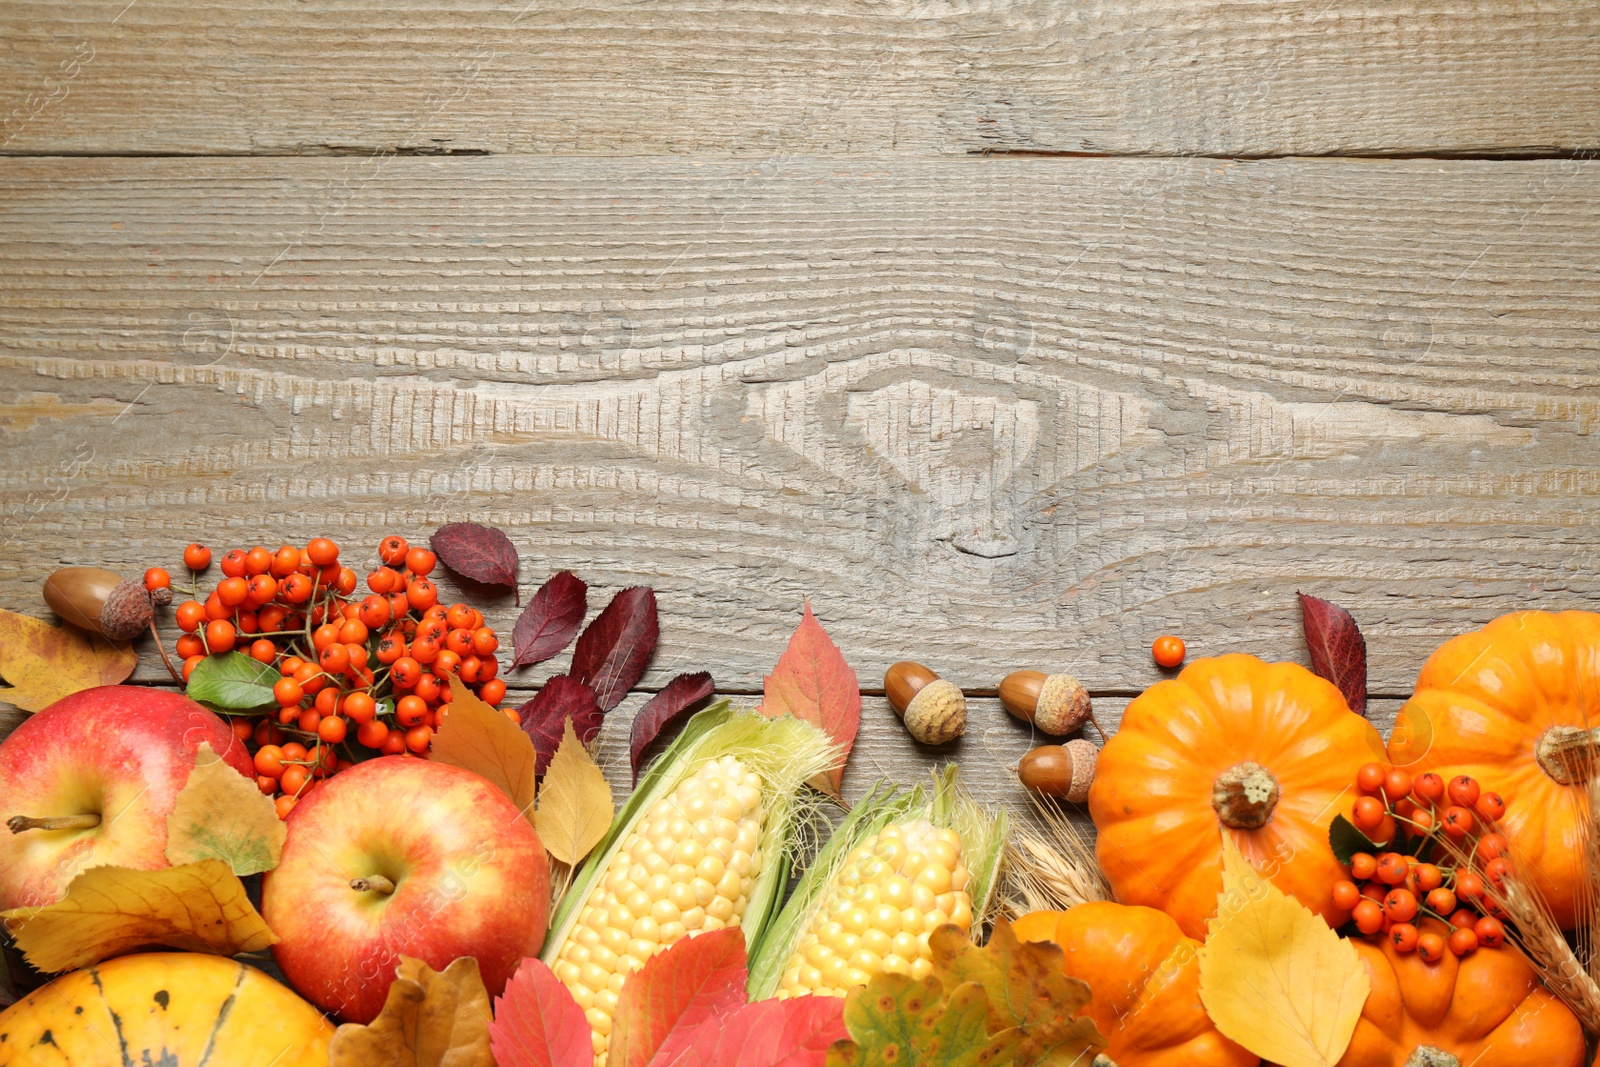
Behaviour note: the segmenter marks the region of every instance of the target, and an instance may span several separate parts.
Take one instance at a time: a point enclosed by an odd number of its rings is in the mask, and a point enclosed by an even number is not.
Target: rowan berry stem
[[[29,830],[57,830],[94,828],[100,825],[101,817],[97,812],[79,815],[48,817],[30,817],[18,815],[9,818],[6,824],[13,834],[19,834]]]
[[[352,889],[360,892],[371,891],[386,895],[394,893],[396,887],[391,880],[381,875],[372,875],[362,878],[352,879],[349,884]]]
[[[153,615],[148,626],[155,640],[156,646],[165,665],[176,682],[181,686],[186,684],[181,674],[174,666],[164,646],[162,638],[157,628]]]

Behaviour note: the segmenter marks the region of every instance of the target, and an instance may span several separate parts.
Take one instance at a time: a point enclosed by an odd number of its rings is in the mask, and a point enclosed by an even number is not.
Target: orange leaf
[[[532,742],[518,724],[471,692],[455,675],[448,678],[452,700],[440,706],[439,730],[433,738],[430,755],[433,760],[475,772],[496,785],[511,799],[532,823],[534,816],[536,750]]]
[[[821,727],[842,749],[838,762],[826,775],[822,787],[837,798],[841,792],[843,769],[860,726],[861,698],[857,675],[813,615],[807,601],[800,624],[772,672],[764,680],[764,698],[759,712],[772,718],[790,715]]]
[[[726,1015],[743,1004],[747,977],[744,931],[737,927],[729,927],[684,938],[652,958],[626,979],[619,995],[608,1050],[608,1067],[647,1067],[658,1056],[667,1063],[692,1039],[696,1027],[709,1020]]]
[[[369,1025],[345,1024],[339,1026],[330,1045],[330,1067],[495,1067],[490,1048],[490,1003],[475,957],[458,957],[442,971],[434,971],[420,960],[402,955],[382,1011]]]
[[[11,688],[0,688],[0,698],[26,711],[38,711],[61,698],[88,688],[121,683],[132,673],[138,659],[130,644],[115,645],[101,636],[70,626],[53,626],[42,620],[0,609],[0,674]]]

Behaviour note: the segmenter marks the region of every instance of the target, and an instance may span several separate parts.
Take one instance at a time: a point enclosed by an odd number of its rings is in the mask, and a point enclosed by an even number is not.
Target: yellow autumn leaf
[[[614,817],[611,790],[602,773],[576,734],[570,717],[565,721],[563,738],[552,758],[539,793],[535,827],[544,846],[553,858],[574,868],[605,835]]]
[[[29,712],[38,711],[61,698],[91,687],[119,684],[131,674],[138,661],[131,644],[115,644],[96,634],[70,626],[55,626],[36,618],[0,609],[0,675],[10,688],[0,688],[0,699]]]
[[[1333,1067],[1346,1051],[1370,989],[1368,973],[1350,942],[1340,938],[1322,919],[1259,875],[1242,856],[1230,833],[1223,830],[1224,870],[1218,913],[1210,922],[1209,935],[1199,955],[1201,1001],[1220,1032],[1256,1054],[1283,1067]]]
[[[0,914],[30,964],[45,972],[69,971],[136,948],[158,946],[223,955],[265,949],[277,941],[249,900],[243,885],[227,864],[214,858],[196,863],[150,871],[113,866],[96,866],[75,877],[63,899],[48,906],[15,908]]]
[[[438,732],[433,736],[430,758],[434,761],[470,770],[491,781],[505,793],[532,822],[536,788],[537,753],[530,737],[506,715],[486,703],[453,675],[448,678],[453,699],[441,706]]]
[[[458,957],[442,971],[435,972],[420,960],[401,955],[396,980],[390,985],[382,1012],[369,1025],[340,1024],[330,1045],[330,1067],[369,1067],[380,1064],[390,1067],[495,1067],[490,1050],[490,1002],[475,957]]]
[[[175,866],[215,858],[228,864],[235,874],[242,876],[269,870],[277,866],[286,837],[286,824],[277,816],[273,802],[258,789],[255,783],[220,758],[206,741],[196,751],[196,762],[167,819],[166,860]]]

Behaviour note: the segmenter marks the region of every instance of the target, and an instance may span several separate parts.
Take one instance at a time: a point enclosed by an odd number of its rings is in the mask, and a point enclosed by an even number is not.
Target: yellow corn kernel
[[[764,818],[760,778],[733,755],[707,762],[654,805],[635,826],[584,903],[579,924],[562,947],[554,972],[573,992],[589,1018],[596,1067],[604,1067],[617,994],[624,979],[654,955],[692,932],[739,924],[762,864],[759,842]],[[738,860],[724,863],[719,855]]]
[[[927,818],[887,826],[850,852],[828,885],[805,933],[797,940],[796,949],[786,964],[776,995],[783,998],[806,994],[844,996],[884,970],[921,978],[932,969],[927,933],[949,920],[970,930],[973,904],[966,890],[970,874],[962,864],[961,839],[953,829],[935,828]]]

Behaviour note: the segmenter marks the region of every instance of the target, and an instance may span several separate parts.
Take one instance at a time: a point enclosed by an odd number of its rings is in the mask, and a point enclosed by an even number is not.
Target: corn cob
[[[838,751],[820,729],[794,718],[767,719],[753,712],[730,712],[726,700],[696,715],[643,778],[555,912],[543,957],[585,1010],[590,1025],[596,1066],[603,1066],[616,1004],[624,980],[658,952],[687,936],[728,926],[742,926],[751,944],[775,910],[789,871],[789,850],[804,782],[833,764]]]
[[[749,990],[751,1000],[811,994],[844,997],[882,971],[922,978],[932,971],[929,935],[946,922],[968,929],[984,914],[992,895],[1007,829],[1005,813],[987,814],[960,792],[954,765],[935,773],[931,795],[921,787],[910,791],[876,790],[852,809],[761,941],[751,962]]]

